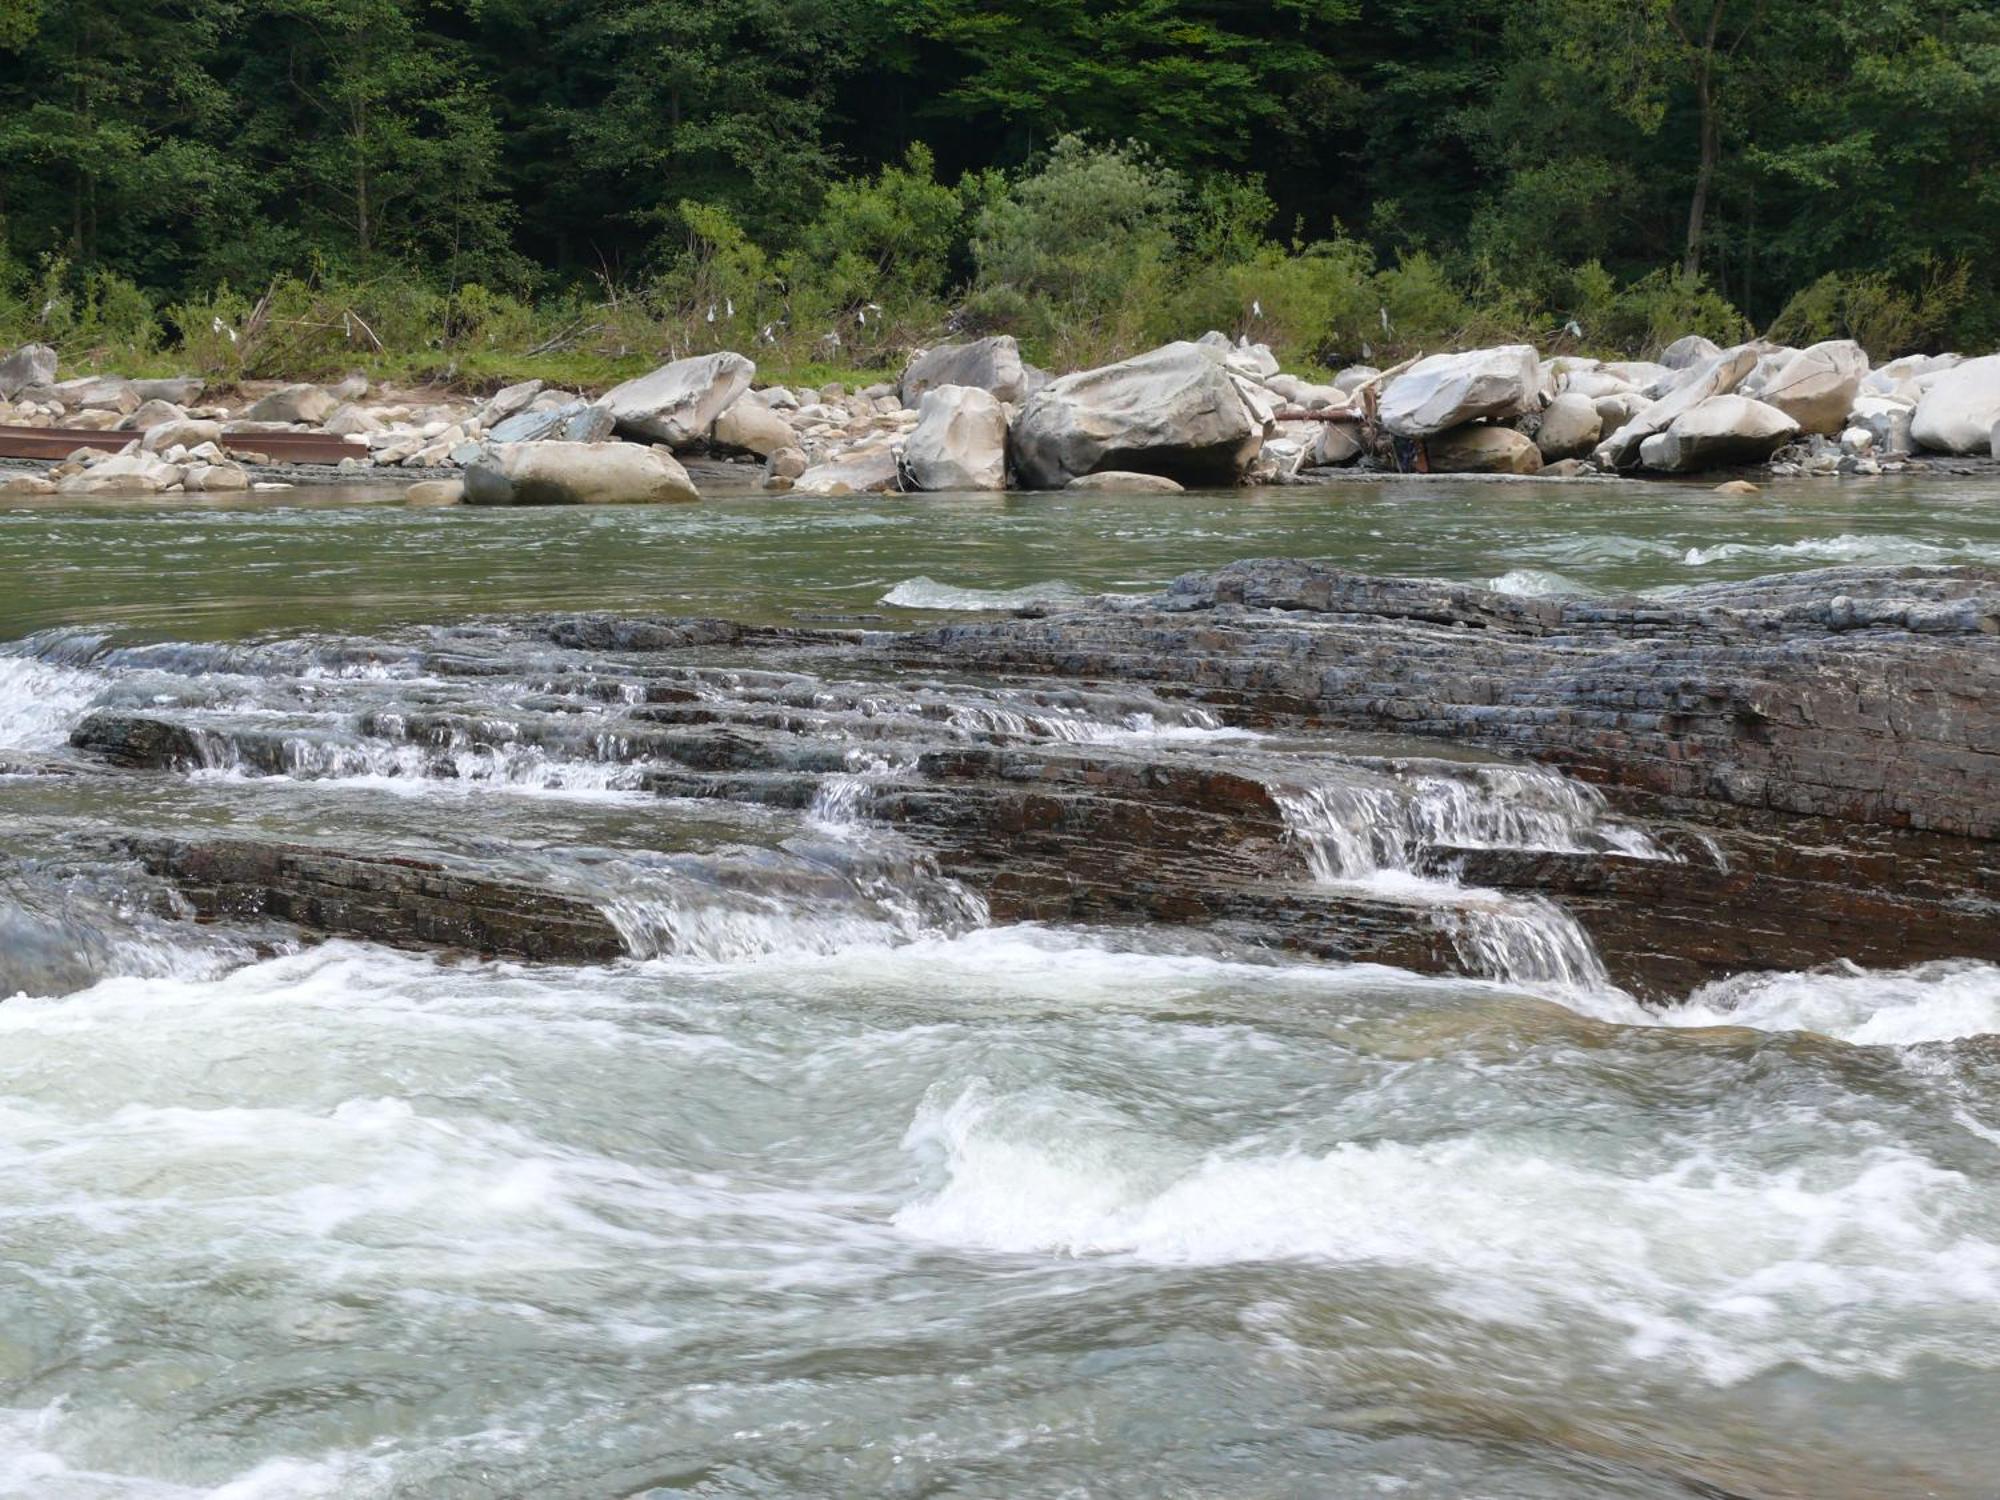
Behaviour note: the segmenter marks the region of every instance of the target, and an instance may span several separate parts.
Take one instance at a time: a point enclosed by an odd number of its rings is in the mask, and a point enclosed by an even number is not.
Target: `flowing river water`
[[[2000,480],[1900,480],[1778,488],[1746,501],[1678,485],[1368,485],[1177,497],[727,498],[685,508],[518,512],[405,510],[388,490],[302,491],[235,504],[24,502],[0,516],[0,961],[40,982],[0,1006],[0,1494],[72,1500],[702,1496],[1258,1497],[1988,1497],[2000,1477],[2000,970],[1972,962],[1738,979],[1653,1010],[1610,988],[1584,937],[1556,913],[1413,874],[1402,851],[1426,828],[1467,843],[1659,852],[1555,774],[1467,761],[1393,782],[1140,695],[1038,699],[985,684],[759,677],[723,650],[670,685],[691,702],[765,693],[814,718],[832,767],[805,807],[667,797],[594,725],[592,704],[658,692],[640,653],[611,670],[519,625],[526,614],[594,609],[893,627],[1102,591],[1134,593],[1242,556],[1293,555],[1525,591],[1662,589],[1850,561],[2000,562]],[[1155,747],[1269,778],[1316,880],[1419,890],[1459,927],[1474,979],[1281,960],[1164,929],[1007,926],[866,816],[881,757],[858,726],[902,716],[958,734]],[[586,968],[465,960],[178,918],[159,889],[96,851],[100,835],[238,829],[384,851],[428,849],[602,900],[639,957]],[[162,711],[202,731],[203,770],[107,776],[65,766],[70,729],[103,706]],[[404,732],[422,715],[502,727],[438,753]]]

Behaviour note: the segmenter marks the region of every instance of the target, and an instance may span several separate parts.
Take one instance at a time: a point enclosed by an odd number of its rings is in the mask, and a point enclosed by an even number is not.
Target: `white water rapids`
[[[323,637],[132,647],[85,632],[0,650],[0,962],[54,981],[0,1004],[0,1495],[35,1500],[594,1500],[609,1496],[1303,1497],[1983,1499],[2000,1467],[2000,969],[1972,962],[1735,978],[1655,1010],[1614,989],[1580,928],[1552,904],[1470,887],[1419,860],[1423,845],[1666,856],[1587,789],[1545,771],[1477,762],[1270,779],[1314,882],[1423,907],[1478,978],[1276,960],[1172,930],[993,926],[977,899],[871,822],[870,801],[909,766],[863,730],[903,710],[860,694],[809,801],[717,805],[655,794],[656,762],[601,741],[605,716],[547,702],[570,663],[527,677],[484,672],[476,634],[449,640],[454,676],[389,643]],[[426,845],[597,897],[644,958],[573,968],[424,956],[249,925],[201,926],[84,846],[125,826]],[[964,688],[920,697],[927,725],[1034,746],[1167,746],[1261,769],[1283,759],[1200,711]],[[63,752],[71,728],[96,706],[177,714],[209,735],[199,771],[110,777]],[[449,716],[458,739],[395,739],[392,714]],[[801,680],[764,685],[785,710],[839,697]],[[752,677],[688,683],[694,707]],[[897,607],[954,607],[944,584]]]

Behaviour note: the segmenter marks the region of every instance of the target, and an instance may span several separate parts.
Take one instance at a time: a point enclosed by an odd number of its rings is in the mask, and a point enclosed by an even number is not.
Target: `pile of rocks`
[[[506,504],[698,499],[679,457],[694,453],[759,461],[765,489],[823,496],[896,490],[1141,489],[1306,481],[1343,468],[1552,476],[1641,470],[1679,474],[1774,463],[1774,473],[1885,472],[1917,452],[1991,453],[2000,416],[2000,357],[1910,356],[1874,369],[1858,343],[1832,340],[1798,350],[1758,341],[1724,349],[1697,335],[1676,340],[1654,362],[1542,356],[1526,343],[1416,358],[1387,370],[1355,365],[1322,384],[1283,372],[1268,347],[1214,333],[1057,378],[1026,363],[1012,337],[997,336],[920,352],[895,383],[801,391],[755,385],[756,365],[733,351],[677,360],[594,398],[527,380],[478,401],[370,401],[366,380],[270,387],[242,406],[200,405],[202,381],[91,377],[56,383],[54,351],[31,345],[0,361],[0,422],[133,433],[117,456],[79,452],[45,476],[17,476],[9,485],[60,490],[241,488],[245,475],[229,454],[253,456],[259,435],[284,432],[337,437],[352,448],[341,469],[462,469],[464,479],[425,486],[424,501]]]

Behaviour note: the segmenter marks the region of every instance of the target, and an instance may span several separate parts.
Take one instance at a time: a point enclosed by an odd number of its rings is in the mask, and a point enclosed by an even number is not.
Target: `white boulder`
[[[1378,420],[1387,431],[1405,438],[1425,438],[1477,419],[1508,419],[1533,409],[1540,389],[1540,365],[1534,349],[1528,345],[1508,345],[1499,348],[1433,356],[1420,360],[1389,382],[1378,405]]]
[[[1220,350],[1180,341],[1112,365],[1055,379],[1027,400],[1013,426],[1011,446],[1015,469],[1026,486],[1042,489],[1061,488],[1074,478],[1106,468],[1155,472],[1192,484],[1234,484],[1253,462],[1271,426],[1271,407],[1253,384],[1225,368]]]
[[[998,398],[983,388],[948,384],[931,388],[922,397],[916,425],[902,449],[904,470],[915,488],[925,491],[966,490],[1003,490],[1006,486],[1007,418]]]
[[[1544,411],[1534,440],[1543,460],[1547,463],[1584,455],[1596,446],[1602,434],[1602,421],[1596,403],[1588,395],[1567,391],[1556,396]]]
[[[1956,454],[1992,453],[1992,430],[2000,418],[2000,353],[1966,361],[1936,374],[1916,405],[1910,433],[1916,445],[1926,450]]]
[[[11,399],[22,390],[31,386],[48,386],[54,382],[57,369],[57,351],[46,344],[32,343],[17,348],[0,361],[0,399]]]
[[[1765,462],[1779,447],[1799,435],[1799,425],[1787,414],[1770,405],[1737,394],[1708,397],[1680,414],[1662,433],[1650,435],[1643,444],[1644,466],[1666,472],[1686,472]]]
[[[1869,368],[1868,356],[1856,341],[1833,339],[1791,353],[1752,392],[1746,383],[1744,392],[1792,417],[1804,433],[1829,434],[1842,431]]]
[[[747,390],[756,370],[753,362],[741,355],[728,351],[676,361],[611,389],[596,403],[608,412],[617,431],[626,436],[665,443],[678,450],[707,440],[717,418]]]
[[[753,454],[760,458],[768,458],[773,452],[796,444],[796,436],[790,424],[774,410],[747,394],[734,402],[717,417],[711,432],[711,445],[721,450]]]
[[[667,451],[637,444],[542,441],[492,445],[464,471],[465,501],[470,504],[505,505],[656,503],[698,500],[700,495],[680,464]]]
[[[914,356],[902,374],[898,392],[901,405],[916,408],[928,391],[946,384],[983,389],[1003,402],[1018,404],[1025,400],[1030,390],[1030,373],[1019,352],[1016,339],[1006,334],[960,344],[941,345]]]
[[[1661,353],[1658,363],[1672,370],[1683,370],[1704,364],[1722,352],[1720,347],[1702,335],[1690,334],[1673,341]]]
[[[1668,394],[1656,400],[1613,432],[1598,448],[1593,457],[1599,468],[1630,468],[1640,461],[1640,447],[1646,438],[1663,432],[1685,413],[1712,397],[1731,393],[1756,366],[1761,353],[1754,345],[1740,345],[1718,354]]]
[[[318,386],[307,384],[294,384],[272,391],[253,404],[242,416],[245,421],[314,425],[326,420],[340,404],[338,398]]]

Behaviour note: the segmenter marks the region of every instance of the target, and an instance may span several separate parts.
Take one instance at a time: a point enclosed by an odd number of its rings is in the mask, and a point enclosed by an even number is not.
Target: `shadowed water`
[[[17,508],[0,515],[0,756],[54,757],[93,706],[149,707],[214,733],[214,763],[191,775],[0,775],[0,964],[31,943],[81,944],[73,981],[0,1003],[0,1495],[75,1500],[656,1496],[1807,1497],[1991,1496],[2000,1456],[2000,969],[1974,963],[1730,980],[1660,1013],[1609,989],[1560,924],[1406,869],[1412,839],[1663,855],[1560,777],[1481,765],[1406,781],[1313,775],[1294,749],[1153,704],[1034,705],[976,687],[939,688],[944,723],[1045,741],[1147,742],[1288,777],[1280,802],[1317,881],[1423,889],[1494,979],[1272,961],[1168,931],[1006,927],[866,822],[867,752],[797,811],[652,797],[579,713],[543,701],[579,662],[546,646],[530,677],[484,670],[516,637],[419,628],[480,612],[609,607],[778,619],[824,611],[913,621],[1018,590],[1137,591],[1193,566],[1280,551],[1473,580],[1556,571],[1592,587],[1651,588],[1849,560],[1982,561],[2000,542],[2000,491],[1884,484],[1776,490],[1748,506],[1685,487],[1371,486],[1236,496],[725,502],[646,512],[434,513],[319,496],[310,506]],[[367,848],[435,848],[625,902],[654,957],[588,970],[454,960],[180,921],[140,884],[77,853],[94,837],[128,827],[260,831]],[[506,720],[513,739],[422,753],[377,722],[416,709]]]

